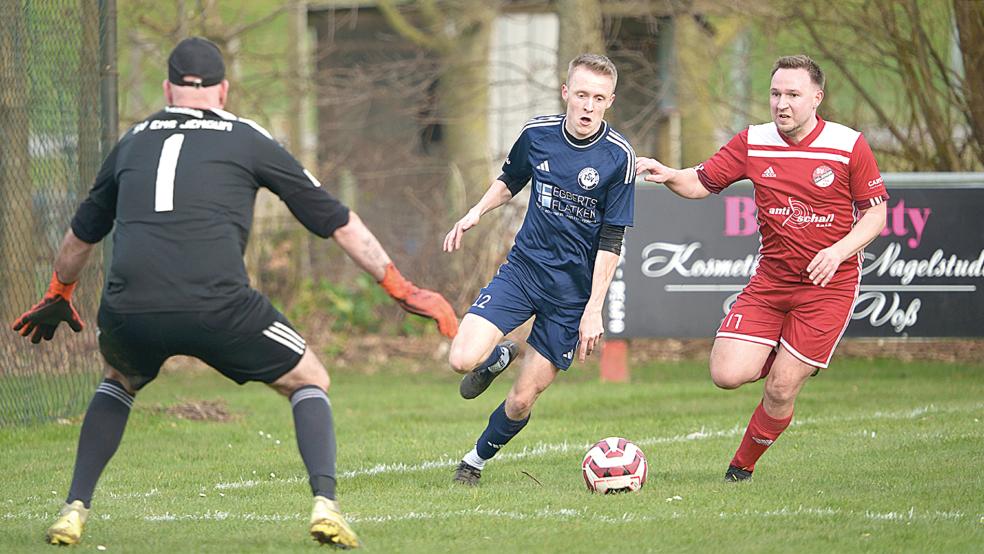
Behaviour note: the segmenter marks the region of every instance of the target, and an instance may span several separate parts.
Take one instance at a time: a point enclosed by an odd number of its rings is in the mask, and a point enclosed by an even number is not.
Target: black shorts
[[[295,367],[306,349],[306,342],[293,328],[287,318],[274,308],[266,297],[250,289],[249,294],[220,309],[206,312],[116,313],[101,305],[98,315],[100,351],[109,365],[126,376],[133,387],[139,389],[154,379],[166,359],[175,355],[191,356],[199,359],[241,385],[252,380],[270,384]]]

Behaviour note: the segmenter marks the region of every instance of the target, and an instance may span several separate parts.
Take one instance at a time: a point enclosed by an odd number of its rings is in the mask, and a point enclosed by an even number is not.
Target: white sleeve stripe
[[[539,122],[529,123],[523,127],[523,131],[532,128],[555,126],[562,124],[562,120],[557,120],[555,121]]]
[[[294,351],[299,355],[304,355],[304,349],[289,341],[273,333],[268,329],[266,329],[261,333],[265,336],[273,340]]]
[[[238,120],[238,117],[231,113],[221,109],[217,108],[212,108],[211,111],[219,116],[224,119],[234,121]]]
[[[212,108],[210,111],[217,114],[222,118],[228,120],[240,122],[248,125],[261,134],[270,140],[274,140],[271,134],[264,128],[254,121],[249,119],[239,117],[227,111],[216,108]]]
[[[204,113],[200,110],[195,109],[191,108],[182,107],[166,106],[164,110],[168,113],[178,113],[192,116],[200,119],[204,117]]]
[[[635,162],[635,156],[634,152],[630,146],[614,137],[610,134],[606,139],[618,146],[626,153],[627,159],[626,173],[625,178],[623,181],[624,184],[631,184],[634,182]]]
[[[609,132],[608,136],[613,137],[629,148],[629,166],[626,170],[626,174],[625,184],[630,185],[635,183],[635,163],[636,157],[635,150],[629,142],[628,140],[616,131]]]
[[[322,186],[319,180],[311,173],[306,169],[303,169],[304,174],[307,176],[314,186],[319,188]]]
[[[558,115],[542,116],[533,118],[527,121],[524,125],[527,125],[535,123],[551,121],[558,120],[563,120],[566,114],[556,114]]]

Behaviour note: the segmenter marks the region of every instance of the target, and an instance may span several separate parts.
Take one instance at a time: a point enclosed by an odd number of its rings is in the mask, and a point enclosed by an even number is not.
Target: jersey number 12
[[[174,184],[176,167],[184,139],[184,134],[174,134],[166,139],[163,144],[157,171],[155,190],[155,212],[166,212],[173,211]]]

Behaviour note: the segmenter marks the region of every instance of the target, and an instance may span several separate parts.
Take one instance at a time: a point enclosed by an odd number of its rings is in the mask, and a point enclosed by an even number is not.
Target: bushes
[[[377,333],[416,336],[436,332],[434,325],[427,319],[407,314],[393,302],[382,288],[367,274],[361,274],[354,278],[338,282],[325,278],[304,278],[292,295],[285,312],[289,319],[300,325],[327,329],[335,333]]]

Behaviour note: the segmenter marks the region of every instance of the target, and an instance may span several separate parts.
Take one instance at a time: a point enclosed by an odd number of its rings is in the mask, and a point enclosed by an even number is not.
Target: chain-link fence
[[[0,318],[6,329],[0,331],[0,426],[73,416],[81,413],[97,383],[102,365],[97,349],[94,320],[103,276],[101,249],[94,254],[76,292],[75,303],[87,325],[81,334],[74,334],[62,325],[53,340],[35,346],[9,329],[10,322],[40,299],[50,278],[54,256],[76,207],[85,195],[101,163],[102,110],[101,105],[101,55],[109,17],[103,17],[110,2],[66,2],[62,0],[6,0],[0,3],[0,144]]]

